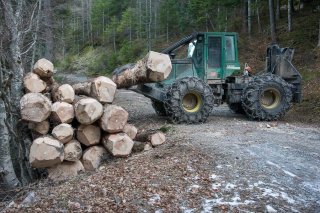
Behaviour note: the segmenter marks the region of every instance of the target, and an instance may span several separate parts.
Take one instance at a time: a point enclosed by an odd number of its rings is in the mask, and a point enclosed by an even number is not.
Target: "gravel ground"
[[[320,212],[320,128],[299,123],[273,122],[258,122],[250,121],[244,116],[234,114],[224,105],[213,110],[212,115],[205,124],[195,125],[173,125],[169,136],[171,141],[198,151],[207,156],[208,170],[212,172],[210,179],[214,193],[210,197],[202,198],[201,203],[195,211],[201,210],[205,212],[210,212],[216,207],[227,206],[227,209],[269,212]],[[128,110],[130,115],[130,122],[140,128],[158,128],[166,124],[166,118],[156,117],[149,100],[142,96],[129,91],[118,91],[116,102]],[[193,185],[191,182],[189,187],[199,188],[204,187],[197,183],[195,174]],[[194,170],[190,160],[189,171]],[[185,207],[184,212],[192,210]]]
[[[226,106],[216,107],[205,124],[191,125],[173,125],[168,123],[164,117],[158,117],[153,110],[149,99],[141,95],[125,90],[119,90],[116,96],[115,103],[125,108],[129,113],[129,122],[136,125],[140,129],[155,129],[164,128],[168,129],[166,143],[147,152],[132,154],[129,158],[109,160],[102,165],[97,172],[93,173],[88,172],[64,182],[54,183],[45,179],[20,191],[21,196],[10,202],[0,203],[0,211],[11,212],[153,212],[166,212],[316,212],[320,212],[320,128],[297,122],[254,122],[241,115],[232,114]],[[16,206],[28,195],[24,192],[34,193],[33,201],[25,207]]]

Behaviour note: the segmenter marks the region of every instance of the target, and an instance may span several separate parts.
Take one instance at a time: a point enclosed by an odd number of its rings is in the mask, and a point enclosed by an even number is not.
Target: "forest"
[[[56,71],[94,76],[101,75],[111,75],[112,71],[119,66],[127,63],[134,62],[145,55],[149,50],[160,51],[174,42],[194,32],[237,32],[239,36],[239,54],[241,65],[247,62],[256,70],[263,69],[266,47],[270,42],[278,43],[282,46],[289,46],[296,49],[296,55],[294,60],[303,76],[306,90],[316,88],[320,84],[315,84],[320,77],[320,2],[316,0],[168,0],[131,0],[125,1],[105,0],[0,0],[0,127],[0,177],[5,186],[12,187],[26,185],[38,175],[37,171],[32,170],[25,157],[27,148],[31,141],[19,117],[19,102],[22,96],[22,77],[31,70],[34,63],[40,58],[45,58],[54,62]],[[305,122],[314,122],[314,115],[319,115],[320,91],[307,91],[304,102],[296,108],[297,115],[307,111],[312,114]]]

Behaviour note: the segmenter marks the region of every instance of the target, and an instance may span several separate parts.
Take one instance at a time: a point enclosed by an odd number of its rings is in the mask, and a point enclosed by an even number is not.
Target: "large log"
[[[134,142],[132,140],[127,134],[123,133],[119,133],[117,134],[113,134],[104,136],[102,140],[102,142],[104,146],[113,156],[120,157],[125,157],[129,155],[130,154],[133,147]]]
[[[91,94],[91,82],[80,82],[82,83],[78,83],[73,85],[72,86],[74,90],[76,95],[81,95],[90,96]]]
[[[27,93],[31,92],[32,93],[40,93],[45,91],[47,87],[47,83],[40,79],[40,78],[37,74],[30,72],[24,77],[23,82],[23,84],[25,89]]]
[[[48,134],[50,128],[50,124],[48,120],[44,120],[46,121],[43,121],[39,123],[35,123],[31,122],[28,124],[28,128],[39,134],[44,135]]]
[[[123,132],[127,134],[132,140],[135,139],[136,136],[138,131],[136,127],[134,125],[130,124],[126,124],[123,129]]]
[[[39,93],[28,93],[23,96],[20,101],[20,110],[22,119],[27,121],[39,123],[47,119],[49,116],[51,112],[51,102],[48,98],[43,95]]]
[[[74,117],[74,110],[73,105],[70,104],[65,102],[55,102],[52,106],[51,120],[57,123],[71,123]]]
[[[82,159],[82,162],[85,169],[89,171],[93,171],[99,168],[101,161],[108,155],[107,151],[104,147],[100,146],[92,146],[84,151]]]
[[[73,102],[75,98],[75,93],[71,85],[67,84],[64,84],[60,86],[52,91],[52,97],[54,102],[58,101],[62,102],[73,103]]]
[[[48,60],[43,58],[41,59],[39,59],[35,64],[33,70],[33,72],[37,74],[41,77],[47,78],[52,76],[54,73],[54,67],[52,63]]]
[[[116,90],[116,84],[110,79],[106,77],[102,76],[101,76],[94,79],[91,84],[91,97],[96,98],[99,102],[104,103],[111,103],[113,102]]]
[[[146,131],[138,133],[135,139],[136,141],[145,142],[150,142],[153,146],[157,146],[162,144],[166,141],[165,134],[162,132],[155,130],[148,130],[150,131]]]
[[[69,124],[63,123],[55,127],[52,131],[52,135],[57,139],[64,144],[72,140],[74,132],[74,131],[71,125]]]
[[[103,112],[103,107],[101,103],[100,103],[96,100],[92,98],[86,98],[79,100],[75,105],[75,114],[76,118],[81,124],[85,124],[88,125],[93,123],[98,120],[101,116]]]
[[[101,130],[98,126],[92,125],[83,125],[83,124],[79,126],[76,133],[77,139],[83,144],[87,146],[90,146],[98,144],[100,142],[101,134]]]
[[[69,161],[76,161],[80,159],[82,155],[82,150],[80,142],[79,142],[76,140],[71,140],[71,141],[66,144],[65,143],[64,152],[64,160]]]
[[[45,136],[35,139],[31,146],[29,156],[29,160],[32,167],[37,168],[43,168],[50,167],[62,162],[64,158],[64,148],[63,144],[59,141],[49,136]]]
[[[117,84],[117,88],[127,88],[136,85],[146,83],[156,82],[165,80],[171,72],[172,66],[171,61],[168,55],[150,51],[143,59],[139,60],[136,64],[130,65],[126,65],[116,69],[113,74],[112,80]]]
[[[112,105],[108,105],[104,107],[104,111],[102,116],[100,120],[100,127],[105,131],[109,133],[117,133],[122,131],[127,122],[128,118],[128,112],[121,107],[120,106]]]
[[[81,161],[77,160],[79,161],[71,162],[66,161],[53,167],[48,169],[48,178],[55,181],[60,181],[68,179],[78,175],[81,172],[85,171],[85,170],[81,162]]]

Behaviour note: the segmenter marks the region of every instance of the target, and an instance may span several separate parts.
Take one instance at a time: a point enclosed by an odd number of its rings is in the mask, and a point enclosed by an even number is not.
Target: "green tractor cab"
[[[301,102],[301,76],[291,62],[293,56],[294,50],[290,48],[281,48],[275,44],[271,45],[267,48],[266,69],[255,76],[244,75],[241,71],[238,59],[238,54],[237,41],[238,37],[237,33],[217,32],[208,32],[206,33],[194,33],[180,40],[161,52],[170,55],[172,64],[172,70],[168,78],[162,82],[139,85],[131,89],[146,96],[151,99],[153,107],[158,115],[164,116],[168,116],[172,122],[179,123],[194,123],[205,122],[212,110],[213,106],[218,106],[224,103],[228,104],[231,110],[237,113],[245,113],[249,118],[257,120],[276,120],[281,118],[290,108],[292,102]],[[188,44],[188,50],[184,59],[175,59],[175,52]]]

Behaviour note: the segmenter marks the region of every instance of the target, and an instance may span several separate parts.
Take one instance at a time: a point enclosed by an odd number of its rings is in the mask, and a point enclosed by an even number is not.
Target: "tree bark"
[[[276,20],[279,21],[280,19],[280,0],[277,0],[276,3]]]
[[[261,3],[257,0],[256,1],[256,7],[257,17],[258,31],[260,33],[262,33],[262,29],[260,16],[259,3]]]
[[[269,14],[270,26],[271,38],[273,43],[276,43],[276,26],[274,12],[274,4],[273,0],[269,0]]]
[[[251,10],[252,12],[251,7],[252,7],[251,0],[248,0],[248,10],[247,14],[248,12],[248,16],[247,19],[248,17],[247,23],[248,21],[248,33],[249,37],[251,37],[252,25],[251,19],[252,15],[251,12],[252,14]]]
[[[53,30],[53,18],[51,0],[44,0],[44,20],[46,28],[45,31],[45,58],[51,61],[53,60],[54,39]]]
[[[319,30],[318,39],[318,43],[317,47],[319,47],[320,49],[320,18],[319,20]]]

